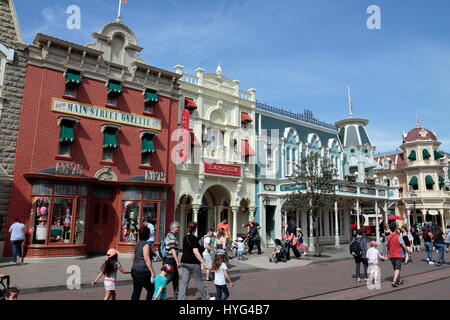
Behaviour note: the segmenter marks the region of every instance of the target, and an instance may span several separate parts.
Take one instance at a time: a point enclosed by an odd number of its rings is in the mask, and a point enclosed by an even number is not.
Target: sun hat
[[[111,250],[110,248],[107,252],[107,256],[108,258],[113,256],[119,253],[116,249],[111,248]]]
[[[225,255],[225,253],[226,255],[225,250],[221,249],[217,249],[216,254],[219,255]]]

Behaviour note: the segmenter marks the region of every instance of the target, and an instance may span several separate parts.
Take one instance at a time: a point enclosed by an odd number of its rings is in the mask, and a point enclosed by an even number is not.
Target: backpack
[[[161,258],[165,259],[167,256],[167,252],[165,244],[165,241],[168,235],[167,235],[160,244],[158,248],[158,251]]]
[[[362,249],[360,244],[360,240],[355,240],[354,242],[350,244],[350,253],[355,257],[360,257],[362,254]]]
[[[206,235],[205,235],[201,237],[199,241],[199,248],[200,246],[199,251],[201,255],[205,250],[206,249],[204,243],[204,242]]]

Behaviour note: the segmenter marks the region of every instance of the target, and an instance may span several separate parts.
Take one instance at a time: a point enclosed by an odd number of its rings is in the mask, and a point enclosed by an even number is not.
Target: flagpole
[[[119,0],[119,4],[118,15],[117,19],[118,17],[118,20],[120,20],[121,12],[121,8],[122,0]]]
[[[349,117],[352,117],[352,105],[350,93],[350,88],[348,85],[348,90],[349,106]]]

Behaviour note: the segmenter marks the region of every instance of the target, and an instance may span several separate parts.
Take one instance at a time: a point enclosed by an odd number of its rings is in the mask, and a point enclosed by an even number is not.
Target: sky
[[[194,70],[200,66],[208,73],[214,73],[220,61],[224,75],[232,80],[239,79],[241,90],[256,89],[257,101],[296,112],[309,108],[319,120],[333,123],[347,117],[349,112],[347,86],[350,86],[354,117],[369,119],[367,130],[372,143],[379,152],[393,151],[401,145],[403,133],[415,128],[418,117],[422,126],[435,132],[443,150],[450,153],[449,107],[450,103],[450,0],[370,0],[129,0],[122,8],[121,21],[133,30],[143,50],[141,54],[147,64],[172,71],[177,64],[183,65],[186,73],[195,74]],[[93,41],[92,34],[117,18],[118,0],[14,0],[25,43],[32,43],[38,32],[73,42],[83,44]],[[81,8],[81,29],[68,29],[66,23],[70,15],[65,12],[72,4]],[[374,12],[366,13],[369,5],[377,5],[380,9],[381,29],[369,29],[366,24]]]

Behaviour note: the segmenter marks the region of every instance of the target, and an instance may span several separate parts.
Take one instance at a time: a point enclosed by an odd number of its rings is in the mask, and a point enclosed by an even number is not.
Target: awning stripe
[[[196,109],[198,108],[194,100],[190,98],[187,98],[186,96],[185,101],[185,108],[192,110]]]
[[[66,84],[68,84],[77,85],[77,86],[81,84],[81,78],[80,74],[73,73],[71,72],[67,72],[66,75]]]
[[[145,94],[145,103],[158,103],[159,101],[159,100],[156,94],[148,91],[146,91]]]
[[[116,148],[118,147],[116,135],[116,130],[110,130],[106,129],[104,132],[104,139],[103,148]]]
[[[114,93],[115,94],[122,94],[122,90],[121,85],[113,82],[109,82],[108,87],[108,94]]]
[[[241,154],[245,156],[255,156],[256,154],[256,152],[252,149],[247,140],[241,140]]]
[[[143,136],[142,141],[142,153],[155,153],[156,150],[155,149],[153,141],[153,136],[147,134]]]
[[[250,117],[248,113],[244,112],[241,112],[241,122],[251,122],[253,121],[251,117]]]
[[[61,123],[60,140],[58,141],[63,142],[73,142],[74,140],[74,123],[64,121]]]

